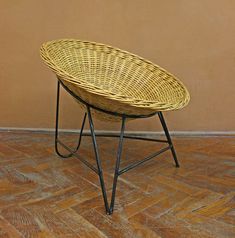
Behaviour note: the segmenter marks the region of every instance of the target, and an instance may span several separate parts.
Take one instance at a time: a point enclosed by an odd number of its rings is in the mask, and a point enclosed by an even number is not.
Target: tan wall
[[[0,127],[19,127],[50,128],[54,126],[55,100],[56,81],[54,75],[42,64],[38,51],[41,44],[46,41],[59,38],[77,38],[101,42],[116,46],[138,54],[151,60],[178,76],[188,88],[191,94],[191,102],[188,107],[181,111],[165,113],[171,130],[201,130],[218,131],[235,130],[235,13],[234,15],[235,1],[227,0],[86,0],[0,0],[0,53]],[[80,110],[73,107],[75,103],[68,96],[63,103],[63,111],[67,120],[62,123],[65,128],[75,128],[80,117]],[[138,130],[152,130],[156,128],[154,119],[150,119],[144,124],[142,120],[130,123],[129,129]],[[118,126],[99,124],[99,129],[114,129]]]

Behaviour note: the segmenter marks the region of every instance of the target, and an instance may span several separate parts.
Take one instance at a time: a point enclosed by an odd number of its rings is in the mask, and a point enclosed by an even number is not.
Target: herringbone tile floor
[[[112,216],[105,215],[102,197],[97,176],[74,157],[63,161],[54,154],[54,138],[52,134],[38,133],[0,132],[0,237],[80,237],[103,238],[107,237],[122,238],[159,237],[170,238],[191,237],[195,238],[204,237],[235,237],[235,138],[216,137],[212,138],[174,138],[174,142],[181,165],[180,169],[175,168],[170,152],[166,152],[159,157],[121,176],[118,182],[117,196],[115,210]],[[111,185],[117,144],[117,140],[108,138],[104,139],[99,138],[98,143],[105,174],[106,185],[110,191]],[[159,147],[152,142],[130,142],[126,140],[123,155],[122,166],[153,152]],[[87,136],[82,142],[80,153],[95,165],[91,141]],[[72,144],[75,135],[64,135],[64,139],[68,144]]]

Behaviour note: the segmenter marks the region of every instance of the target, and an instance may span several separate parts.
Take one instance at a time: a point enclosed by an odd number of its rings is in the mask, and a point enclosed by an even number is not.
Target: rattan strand
[[[92,105],[105,110],[122,114],[133,115],[147,115],[154,112],[180,109],[187,105],[190,99],[189,93],[181,81],[167,71],[155,64],[138,56],[122,50],[103,44],[72,39],[63,39],[44,43],[40,50],[40,55],[48,67],[52,69],[65,85],[83,100]],[[106,116],[110,119],[110,115]]]

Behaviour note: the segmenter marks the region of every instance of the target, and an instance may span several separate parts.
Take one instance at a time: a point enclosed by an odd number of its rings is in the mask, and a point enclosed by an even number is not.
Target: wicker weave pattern
[[[181,81],[160,67],[146,60],[128,52],[99,43],[69,39],[65,39],[47,42],[43,44],[40,50],[40,54],[44,61],[59,77],[67,87],[88,103],[95,106],[106,110],[125,114],[146,115],[158,111],[162,111],[180,109],[187,105],[190,99],[189,93]]]

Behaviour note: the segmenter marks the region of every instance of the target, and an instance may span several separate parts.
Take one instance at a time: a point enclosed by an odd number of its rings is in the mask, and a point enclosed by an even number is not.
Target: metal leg
[[[96,141],[96,136],[94,131],[94,127],[91,113],[89,107],[87,107],[88,116],[90,127],[91,135],[94,148],[96,161],[97,163],[98,173],[104,201],[106,212],[107,214],[111,215],[113,212],[115,199],[118,176],[120,175],[119,170],[121,157],[122,151],[123,140],[124,136],[125,124],[126,119],[123,115],[122,121],[121,132],[120,131],[119,144],[117,154],[116,164],[115,169],[114,175],[112,192],[111,199],[110,208],[109,206],[107,198],[107,194],[106,192],[105,185],[103,177],[102,167],[98,152],[98,149]]]
[[[120,135],[99,135],[102,136],[115,137],[119,137],[119,143],[117,153],[113,182],[110,206],[107,197],[101,162],[98,151],[98,148],[96,140],[96,136],[100,136],[95,134],[94,126],[93,122],[90,108],[95,108],[90,105],[82,101],[81,102],[85,104],[87,108],[87,113],[85,113],[82,123],[81,129],[78,140],[77,146],[73,150],[59,140],[59,133],[58,129],[59,125],[59,110],[60,92],[60,88],[61,84],[64,87],[58,78],[57,93],[56,113],[55,138],[55,148],[56,152],[59,156],[63,158],[67,158],[73,156],[77,158],[97,174],[98,174],[104,202],[106,213],[110,215],[113,213],[115,201],[116,192],[118,177],[122,174],[148,161],[166,151],[170,148],[177,168],[179,165],[174,147],[168,130],[163,116],[162,112],[157,113],[166,136],[167,140],[161,140],[153,138],[148,138],[136,136],[132,136],[124,135],[125,128],[126,118],[131,117],[127,115],[121,115],[122,121]],[[167,146],[141,160],[132,163],[123,168],[120,169],[120,165],[122,152],[123,142],[124,138],[159,142],[168,144]],[[87,116],[89,121],[90,131],[90,135],[92,139],[95,154],[95,158],[97,166],[96,167],[91,164],[80,156],[77,152],[80,146],[83,135],[89,135],[83,132]],[[61,146],[69,152],[66,154],[62,154],[58,149],[58,145]],[[77,97],[70,93],[73,97],[77,98]],[[117,116],[121,116],[119,115],[113,114]],[[112,114],[111,112],[108,114]]]
[[[158,115],[163,128],[167,139],[168,141],[169,147],[170,145],[171,150],[175,163],[176,167],[180,167],[179,163],[177,159],[177,157],[172,141],[168,130],[163,116],[162,112],[159,112]]]
[[[105,205],[106,213],[109,214],[109,207],[107,197],[105,185],[103,177],[103,173],[101,163],[98,152],[98,149],[96,141],[96,137],[95,135],[93,122],[92,117],[89,106],[87,106],[88,117],[89,121],[90,128],[92,140],[95,154],[95,157],[97,165],[99,178],[102,191],[104,203]]]
[[[121,157],[123,141],[124,136],[125,124],[126,119],[124,116],[122,119],[122,123],[120,135],[118,150],[117,155],[115,170],[114,175],[113,185],[111,201],[109,212],[110,215],[111,213],[112,215],[114,206],[116,191],[117,181],[119,174],[120,171],[119,170]]]
[[[80,146],[82,137],[83,131],[85,125],[86,119],[87,114],[85,113],[82,124],[79,136],[77,145],[73,151],[67,154],[62,154],[60,151],[59,153],[58,144],[60,144],[65,147],[67,147],[61,142],[60,141],[58,137],[59,137],[58,126],[59,128],[59,109],[60,91],[60,83],[58,80],[57,89],[57,94],[56,111],[56,118],[55,135],[55,150],[58,155],[63,158],[68,158],[72,156],[73,156],[73,154],[77,152]]]

